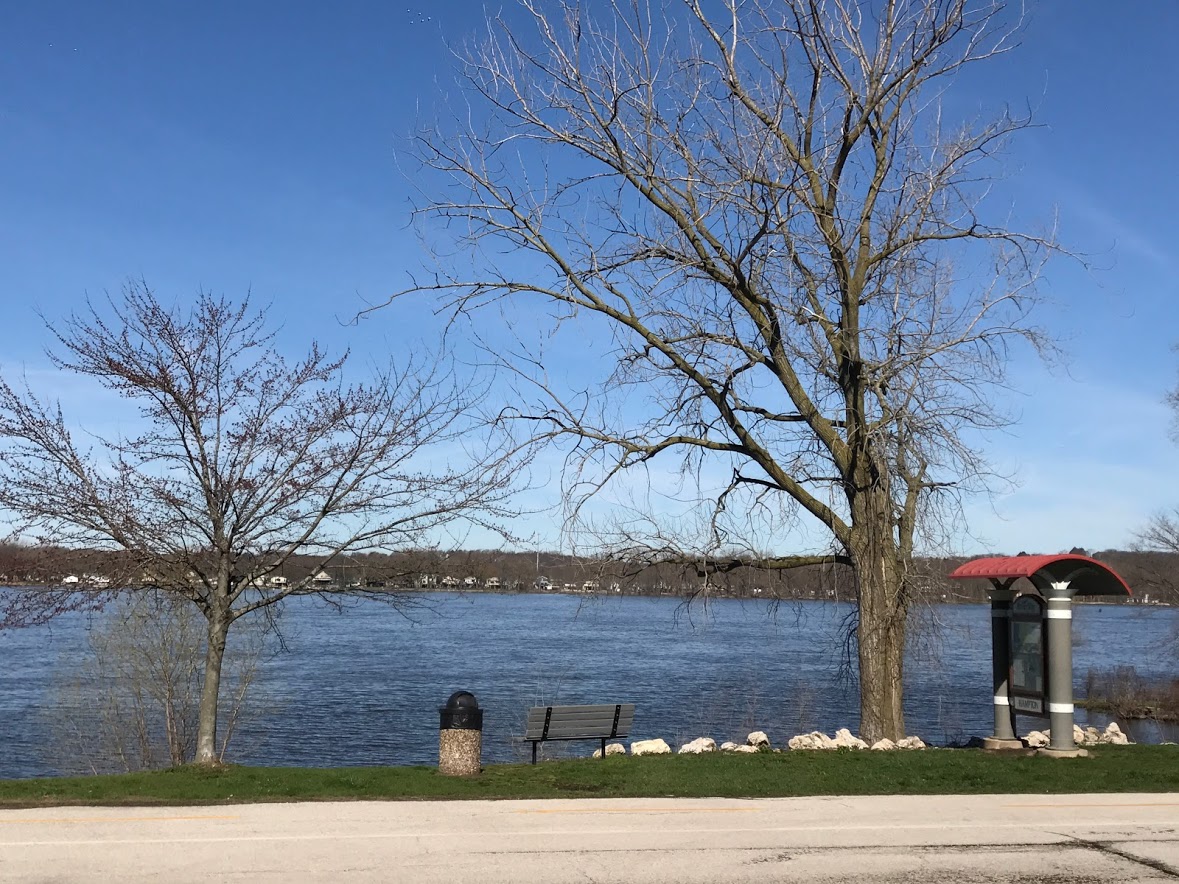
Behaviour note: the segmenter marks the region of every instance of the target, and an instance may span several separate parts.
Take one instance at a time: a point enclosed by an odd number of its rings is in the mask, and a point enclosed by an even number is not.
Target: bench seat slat
[[[564,727],[579,727],[591,729],[603,726],[610,728],[614,722],[614,715],[589,718],[569,719],[554,717],[549,721],[549,731],[559,726]],[[527,728],[530,731],[538,729],[544,729],[545,721],[542,719],[528,723]],[[633,720],[633,715],[619,715],[618,720],[619,727],[625,722],[628,726]]]
[[[590,727],[598,726],[603,722],[608,724],[614,722],[614,714],[588,717],[569,718],[554,716],[549,720],[550,728],[557,725],[580,725]],[[545,718],[541,718],[529,723],[529,727],[544,727]],[[619,720],[633,717],[620,715]]]
[[[542,723],[547,719],[551,721],[591,721],[606,718],[613,719],[615,715],[615,710],[611,709],[603,712],[585,713],[561,713],[554,711],[551,716],[546,716],[543,712],[536,715],[528,715],[528,724]],[[620,716],[633,716],[633,710],[621,709]]]
[[[632,721],[620,719],[616,729],[612,720],[600,722],[590,725],[582,724],[550,723],[547,734],[547,738],[552,739],[564,734],[584,734],[588,737],[593,736],[611,736],[613,730],[615,735],[622,736],[628,734]],[[526,739],[545,739],[543,726],[528,729]]]
[[[607,706],[553,706],[553,718],[584,718],[593,715],[609,715],[613,717],[615,705],[623,706],[623,713],[634,712],[634,702],[624,702],[624,704],[612,704]],[[528,721],[538,719],[544,722],[549,706],[533,706],[528,712]]]
[[[628,731],[620,729],[616,734],[612,734],[608,726],[594,731],[576,730],[551,730],[543,741],[589,739],[609,739],[613,737],[624,738],[628,736]],[[541,733],[527,734],[524,739],[542,741]]]

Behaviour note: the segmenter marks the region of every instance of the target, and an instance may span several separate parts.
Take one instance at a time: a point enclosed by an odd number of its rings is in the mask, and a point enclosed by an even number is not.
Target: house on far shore
[[[323,585],[332,583],[332,577],[325,571],[321,570],[313,576],[312,581],[314,584]]]
[[[66,586],[75,586],[80,584],[91,587],[100,588],[107,588],[111,583],[110,578],[101,575],[85,574],[80,578],[75,575],[69,575],[62,579],[61,585]]]

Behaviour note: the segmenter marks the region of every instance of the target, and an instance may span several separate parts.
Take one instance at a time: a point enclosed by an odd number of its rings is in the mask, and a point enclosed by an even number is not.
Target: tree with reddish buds
[[[129,436],[86,433],[23,381],[0,379],[0,507],[15,515],[15,537],[45,547],[107,551],[120,570],[97,583],[11,589],[1,596],[0,627],[42,623],[64,611],[101,605],[113,595],[151,588],[176,594],[197,607],[207,626],[195,761],[217,763],[218,698],[227,634],[236,620],[296,596],[366,591],[316,582],[313,576],[356,552],[430,546],[442,528],[476,524],[498,530],[521,472],[521,456],[470,411],[482,391],[454,375],[441,357],[389,369],[366,384],[345,382],[346,356],[332,359],[314,344],[300,360],[290,361],[280,352],[261,312],[249,303],[201,293],[191,308],[169,307],[143,282],[133,282],[117,297],[110,297],[50,328],[57,342],[48,353],[56,370],[92,379],[138,407],[140,420]],[[298,556],[306,576],[287,580],[284,566]],[[396,604],[407,603],[402,593],[369,593]]]

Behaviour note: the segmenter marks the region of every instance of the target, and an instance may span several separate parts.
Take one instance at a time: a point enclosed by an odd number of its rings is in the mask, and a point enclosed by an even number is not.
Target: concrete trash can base
[[[470,730],[442,730],[440,734],[439,757],[439,773],[448,776],[474,776],[480,774],[481,760],[481,745],[482,735],[480,731]]]

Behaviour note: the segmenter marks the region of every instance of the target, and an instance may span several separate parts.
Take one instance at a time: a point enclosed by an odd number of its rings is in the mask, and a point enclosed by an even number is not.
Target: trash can
[[[440,707],[439,773],[449,776],[474,776],[480,773],[483,714],[474,695],[466,691],[456,691],[449,698],[444,706]]]

